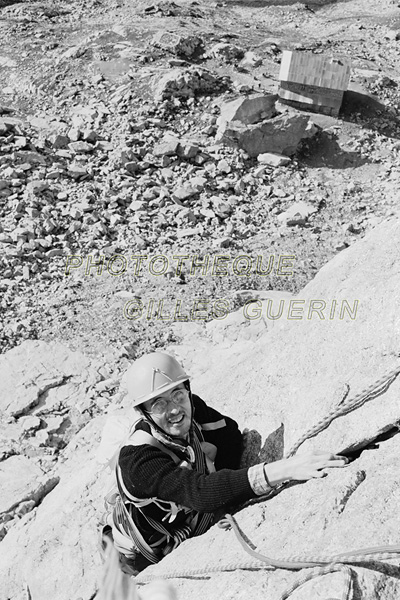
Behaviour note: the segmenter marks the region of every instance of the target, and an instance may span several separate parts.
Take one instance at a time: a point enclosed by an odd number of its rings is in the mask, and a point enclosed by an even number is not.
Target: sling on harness
[[[167,554],[177,547],[181,542],[190,537],[199,535],[205,532],[213,522],[213,513],[200,513],[192,509],[181,506],[173,502],[161,500],[157,498],[137,498],[130,493],[124,484],[120,467],[117,460],[115,472],[116,478],[116,485],[105,498],[108,514],[105,520],[111,529],[115,547],[121,554],[130,559],[134,559],[139,553],[150,563],[157,563]],[[182,460],[176,453],[154,436],[158,434],[149,427],[149,431],[137,428],[137,423],[124,444],[137,446],[147,444],[157,448],[170,456],[177,466],[181,468],[194,468],[198,471],[205,474],[215,470],[214,465],[205,454],[202,447],[203,439],[200,427],[194,421],[193,426],[192,444],[186,450],[191,460]],[[155,506],[165,514],[161,519],[153,519],[145,508]],[[141,519],[146,525],[147,536],[144,535],[137,523]],[[176,527],[170,526],[175,522],[180,524]],[[169,528],[163,525],[164,522],[169,524]]]

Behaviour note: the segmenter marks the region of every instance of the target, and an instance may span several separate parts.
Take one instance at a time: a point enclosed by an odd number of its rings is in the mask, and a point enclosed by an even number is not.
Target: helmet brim
[[[162,394],[179,386],[180,384],[190,380],[190,376],[186,376],[166,384],[159,387],[151,393],[145,395],[141,398],[137,398],[133,401],[132,406],[136,407],[141,405],[149,400],[156,398]]]

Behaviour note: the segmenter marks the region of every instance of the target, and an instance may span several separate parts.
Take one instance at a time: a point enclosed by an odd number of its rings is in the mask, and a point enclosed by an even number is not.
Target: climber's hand
[[[345,457],[320,451],[315,451],[314,453],[308,454],[295,455],[287,460],[290,473],[292,480],[308,480],[314,478],[321,478],[328,474],[325,470],[326,469],[334,467],[343,467],[349,462]]]
[[[314,451],[313,453],[296,455],[292,457],[264,465],[264,468],[270,485],[273,486],[288,480],[305,481],[314,478],[321,478],[327,475],[326,469],[334,467],[343,467],[348,463],[348,459],[345,457],[321,451]]]

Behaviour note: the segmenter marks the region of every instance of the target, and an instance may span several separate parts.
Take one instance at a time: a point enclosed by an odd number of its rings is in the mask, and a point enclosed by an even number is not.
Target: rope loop
[[[351,412],[365,404],[367,402],[385,393],[400,373],[400,365],[385,373],[382,377],[371,384],[353,397],[347,399],[335,407],[322,419],[303,434],[300,438],[290,449],[285,455],[285,458],[289,458],[294,455],[302,444],[307,440],[317,435],[329,427],[332,421]]]

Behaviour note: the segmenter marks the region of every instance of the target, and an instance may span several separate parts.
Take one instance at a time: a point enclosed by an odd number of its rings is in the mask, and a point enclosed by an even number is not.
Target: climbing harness
[[[347,399],[335,407],[322,419],[315,425],[303,434],[293,447],[285,454],[285,458],[289,458],[295,454],[300,446],[307,440],[317,435],[328,427],[334,419],[345,415],[360,407],[369,401],[379,396],[385,392],[396,378],[400,372],[400,366],[395,367],[379,379],[352,398]]]
[[[116,467],[116,484],[106,497],[107,516],[104,520],[111,529],[115,547],[122,554],[133,560],[138,553],[145,557],[149,563],[155,564],[189,537],[200,535],[208,529],[214,520],[213,513],[198,513],[187,508],[168,501],[163,501],[157,498],[137,498],[130,493],[124,484],[121,470],[117,460]],[[204,453],[202,446],[203,437],[200,428],[197,423],[193,422],[193,434],[192,445],[185,448],[174,444],[189,457],[190,462],[182,461],[171,448],[167,447],[157,436],[157,432],[150,433],[143,430],[133,430],[123,445],[140,445],[145,444],[152,445],[170,456],[174,461],[176,465],[182,468],[191,468],[195,463],[200,473],[211,472],[216,469],[210,460]],[[144,539],[132,516],[133,507],[139,510],[142,516],[151,528],[158,536],[158,540],[150,544]],[[165,513],[162,522],[152,518],[143,509],[151,504],[155,505]],[[180,527],[176,527],[171,531],[164,526],[163,522],[173,523],[178,514],[185,515],[184,522]]]

